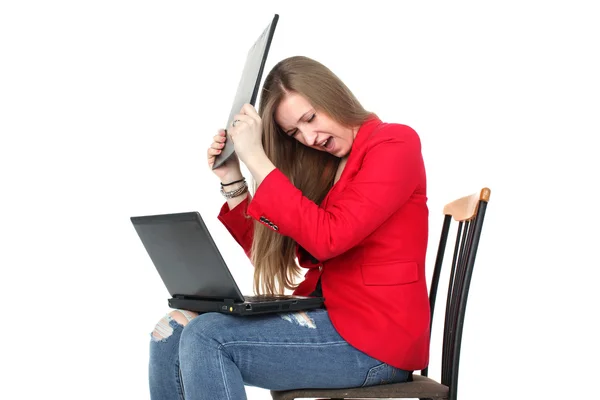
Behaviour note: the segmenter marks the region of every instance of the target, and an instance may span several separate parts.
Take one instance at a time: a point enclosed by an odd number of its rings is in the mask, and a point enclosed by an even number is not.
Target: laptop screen
[[[213,299],[217,300],[230,299],[237,301],[243,301],[243,296],[198,212],[186,212],[171,214],[131,217],[132,222],[146,250],[171,296],[181,295],[192,298]]]
[[[230,113],[225,126],[227,129],[233,120],[234,115],[238,114],[243,105],[247,103],[255,105],[267,56],[277,23],[279,17],[276,13],[272,20],[248,51],[245,64]],[[225,146],[220,154],[215,158],[213,169],[217,168],[223,164],[234,152],[234,147],[231,141],[227,140]]]

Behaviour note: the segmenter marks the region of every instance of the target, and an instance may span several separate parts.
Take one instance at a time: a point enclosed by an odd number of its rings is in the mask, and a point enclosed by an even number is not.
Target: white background
[[[600,98],[599,16],[592,2],[572,1],[433,2],[425,1],[340,3],[296,2],[169,2],[120,0],[96,2],[2,2],[0,6],[0,261],[1,353],[0,398],[147,399],[148,334],[167,309],[167,294],[128,218],[137,215],[198,210],[205,218],[244,292],[251,290],[251,265],[215,217],[222,202],[217,180],[205,165],[205,150],[217,129],[224,126],[248,49],[275,12],[281,14],[266,70],[285,57],[302,54],[324,62],[347,83],[368,110],[375,111],[383,120],[411,125],[421,136],[428,175],[431,238],[427,264],[432,268],[445,203],[488,186],[492,193],[474,273],[464,333],[459,392],[461,399],[551,398],[584,397],[600,371],[597,321],[598,215],[598,146]],[[432,348],[431,375],[439,378],[441,323],[436,318]],[[270,399],[265,390],[248,389],[250,399]]]

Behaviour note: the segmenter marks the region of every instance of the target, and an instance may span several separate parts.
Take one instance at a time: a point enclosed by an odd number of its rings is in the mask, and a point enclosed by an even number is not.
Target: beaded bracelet
[[[241,195],[247,192],[248,190],[248,186],[244,181],[244,184],[239,188],[232,191],[226,192],[222,186],[220,190],[222,195],[227,199],[231,199]]]

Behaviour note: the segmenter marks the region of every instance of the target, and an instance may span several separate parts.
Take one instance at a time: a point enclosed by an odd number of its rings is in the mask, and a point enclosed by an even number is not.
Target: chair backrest
[[[490,189],[484,187],[480,192],[456,200],[446,205],[443,211],[445,216],[432,278],[429,298],[431,314],[431,328],[433,324],[433,316],[440,275],[452,219],[458,222],[456,238],[449,278],[443,336],[441,376],[441,383],[449,387],[449,400],[456,400],[460,354],[463,326],[469,289],[486,209],[491,193]],[[427,376],[428,371],[425,369],[421,371],[421,375]]]

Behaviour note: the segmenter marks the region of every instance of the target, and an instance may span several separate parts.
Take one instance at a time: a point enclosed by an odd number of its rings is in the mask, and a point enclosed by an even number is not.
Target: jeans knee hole
[[[163,342],[173,335],[174,331],[178,329],[182,329],[183,325],[173,319],[170,315],[165,315],[157,324],[151,334],[151,338],[153,342]]]

